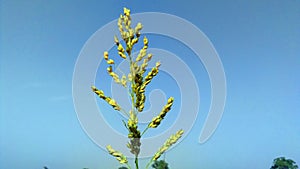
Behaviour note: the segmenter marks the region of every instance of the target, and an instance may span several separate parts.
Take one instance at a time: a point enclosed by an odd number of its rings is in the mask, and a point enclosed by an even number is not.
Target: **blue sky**
[[[300,164],[300,111],[299,107],[300,97],[300,27],[300,1],[265,0],[261,1],[200,1],[154,0],[141,2],[136,0],[126,1],[44,1],[27,1],[1,0],[0,39],[0,89],[1,93],[0,108],[0,168],[41,168],[46,164],[50,169],[59,168],[70,169],[87,167],[91,169],[102,168],[117,168],[118,162],[90,140],[81,127],[74,109],[72,97],[72,78],[76,60],[82,47],[92,34],[109,22],[117,18],[125,5],[131,9],[132,13],[147,12],[160,12],[172,14],[188,20],[204,32],[214,45],[224,66],[227,83],[227,100],[222,120],[212,137],[204,144],[198,144],[198,138],[209,108],[210,86],[208,77],[202,64],[193,58],[182,54],[187,50],[183,45],[171,47],[159,42],[160,37],[164,43],[172,40],[161,37],[150,36],[150,46],[167,49],[179,55],[190,67],[197,78],[202,99],[198,116],[194,127],[181,143],[167,153],[166,159],[172,169],[190,168],[217,169],[227,168],[240,169],[255,168],[259,169],[270,168],[273,159],[280,156],[290,158]],[[153,81],[153,85],[165,87],[163,81]],[[107,78],[105,74],[100,74],[97,78]],[[118,123],[114,121],[112,125],[118,127]],[[157,78],[169,78],[163,75]],[[99,72],[104,69],[100,65]]]

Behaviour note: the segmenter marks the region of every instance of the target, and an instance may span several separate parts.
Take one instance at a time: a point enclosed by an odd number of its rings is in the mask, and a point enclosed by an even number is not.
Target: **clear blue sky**
[[[181,56],[191,67],[194,73],[200,76],[199,81],[203,102],[195,127],[180,144],[166,154],[166,159],[172,169],[197,169],[229,169],[265,169],[270,167],[274,158],[281,156],[293,159],[300,165],[300,75],[300,1],[294,0],[228,1],[197,1],[159,0],[139,1],[135,0],[123,1],[62,1],[54,0],[50,2],[34,0],[29,1],[1,0],[0,5],[0,97],[0,169],[38,169],[46,165],[51,169],[79,169],[85,167],[92,169],[118,168],[118,162],[90,140],[81,127],[75,112],[72,97],[72,79],[75,63],[80,51],[84,44],[92,34],[107,23],[117,18],[125,5],[131,9],[132,13],[147,12],[160,12],[173,14],[190,21],[205,33],[214,45],[222,61],[227,79],[227,101],[223,117],[214,135],[205,144],[199,144],[198,139],[209,105],[209,82],[201,63],[192,62],[188,56]],[[163,84],[156,80],[158,86]],[[159,43],[152,46],[160,47]]]

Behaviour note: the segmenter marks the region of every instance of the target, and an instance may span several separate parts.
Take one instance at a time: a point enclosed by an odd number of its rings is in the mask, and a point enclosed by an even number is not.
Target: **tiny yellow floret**
[[[108,52],[106,50],[104,53],[104,59],[107,60],[108,60]]]
[[[106,61],[108,62],[106,63],[110,64],[114,64],[114,60],[110,59]]]
[[[125,16],[129,16],[130,14],[130,10],[126,8],[124,8],[124,14]]]

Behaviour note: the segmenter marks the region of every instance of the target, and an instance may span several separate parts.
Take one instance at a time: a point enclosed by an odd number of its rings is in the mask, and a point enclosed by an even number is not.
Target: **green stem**
[[[139,169],[138,162],[138,157],[136,155],[135,160],[136,169]]]
[[[133,79],[132,78],[131,85],[131,99],[132,107],[132,111],[134,111],[135,98],[133,90],[134,90],[133,87],[134,83],[135,83],[134,79],[135,71],[134,73],[133,62],[132,58],[129,54],[130,62],[130,73]]]
[[[127,163],[126,164],[128,168],[129,169],[131,169],[130,165]]]
[[[129,115],[125,110],[121,108],[120,112],[121,112],[128,117],[129,117]]]
[[[152,158],[146,166],[146,169],[148,169],[150,165],[153,161]]]
[[[145,132],[149,129],[148,125],[147,128],[142,132],[141,137],[142,137]]]

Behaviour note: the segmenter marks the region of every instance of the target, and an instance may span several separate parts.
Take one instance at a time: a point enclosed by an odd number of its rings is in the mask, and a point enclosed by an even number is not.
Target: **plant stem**
[[[152,158],[146,166],[146,169],[148,169],[150,164],[153,162]]]
[[[134,106],[135,102],[134,91],[133,92],[134,88],[133,87],[135,82],[134,79],[132,79],[131,84],[131,95],[130,93],[131,97],[132,111],[134,111]],[[129,55],[130,61],[130,73],[132,78],[134,78],[134,74],[135,75],[132,57]]]
[[[138,158],[139,157],[135,156],[135,161],[136,169],[139,169],[138,162]]]
[[[131,169],[130,165],[127,163],[126,164],[128,168],[129,169]]]
[[[143,136],[143,134],[149,129],[148,125],[147,128],[142,132],[141,136]]]

